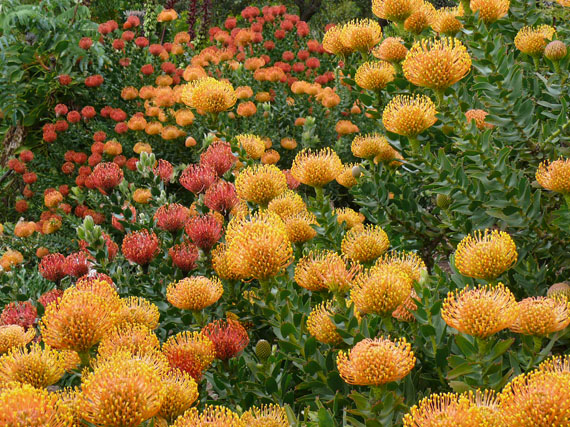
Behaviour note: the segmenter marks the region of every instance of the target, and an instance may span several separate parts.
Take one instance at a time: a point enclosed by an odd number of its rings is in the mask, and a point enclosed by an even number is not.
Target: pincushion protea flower
[[[372,0],[372,12],[379,18],[397,22],[402,22],[421,6],[423,2],[422,0]]]
[[[158,414],[157,415],[172,424],[175,419],[181,415],[197,400],[199,396],[196,381],[188,374],[177,369],[173,369],[162,377],[162,384],[165,391],[165,396]]]
[[[66,424],[59,424],[57,406],[57,395],[46,390],[42,389],[38,389],[28,384],[15,384],[2,390],[0,394],[0,425],[5,426],[47,427],[57,426]]]
[[[216,173],[218,177],[222,176],[233,167],[237,160],[236,156],[232,153],[231,145],[225,141],[218,140],[213,142],[208,147],[200,156],[200,164],[211,167]]]
[[[433,394],[423,399],[411,408],[409,413],[404,416],[403,423],[404,427],[413,427],[434,426],[438,425],[445,426],[454,426],[465,427],[477,424],[471,424],[472,419],[469,412],[469,402],[465,399],[461,399],[459,394],[453,393],[442,393],[440,394]]]
[[[135,231],[128,234],[124,237],[122,244],[122,252],[126,259],[134,263],[141,265],[145,265],[151,262],[160,251],[158,238],[156,234],[145,229],[146,230]]]
[[[158,307],[142,297],[131,296],[121,300],[121,306],[117,314],[116,323],[117,325],[128,324],[141,324],[151,329],[155,329],[158,327],[160,314],[159,313]]]
[[[353,51],[368,52],[377,44],[378,44],[382,36],[382,27],[376,22],[370,19],[363,19],[359,20],[353,20],[343,25],[340,34],[340,40],[343,45]]]
[[[402,61],[405,57],[408,51],[406,47],[403,43],[403,39],[396,37],[388,37],[383,40],[382,43],[373,49],[372,52],[373,56],[379,59],[392,63],[398,63]]]
[[[411,322],[415,320],[415,317],[413,312],[417,310],[417,304],[416,304],[419,299],[413,287],[410,294],[392,313],[392,317],[400,321],[407,322]]]
[[[298,214],[306,211],[307,207],[301,196],[297,193],[291,190],[286,190],[278,196],[271,200],[268,205],[268,210],[277,214],[283,219],[292,215]]]
[[[386,107],[383,112],[382,120],[385,128],[389,131],[400,135],[414,138],[421,133],[433,125],[437,120],[436,116],[437,112],[434,104],[429,97],[422,95],[410,96],[402,95],[398,95],[392,98]]]
[[[174,306],[180,309],[196,311],[202,310],[218,301],[224,292],[223,285],[217,277],[208,278],[201,276],[188,277],[172,283],[167,287],[166,296],[167,300]]]
[[[26,383],[37,388],[44,388],[54,384],[59,381],[66,371],[66,360],[64,355],[46,346],[43,350],[38,344],[32,344],[29,349],[25,347],[14,347],[6,354],[0,357],[0,380],[4,383],[14,382],[21,383]]]
[[[244,134],[240,135],[236,135],[236,139],[238,143],[243,149],[249,157],[255,160],[260,159],[266,149],[265,142],[258,136],[250,134]]]
[[[231,268],[227,253],[227,245],[223,243],[218,245],[211,251],[212,263],[212,267],[218,276],[219,278],[227,280],[235,280],[240,278]]]
[[[223,320],[219,319],[210,323],[203,328],[202,333],[208,337],[214,344],[216,353],[216,358],[222,360],[227,360],[239,354],[249,343],[249,337],[247,332],[240,322],[232,319]]]
[[[62,279],[65,275],[64,264],[65,266],[65,256],[59,253],[54,253],[46,255],[42,258],[38,266],[39,273],[46,279],[55,282],[57,282]]]
[[[162,350],[172,368],[176,368],[188,374],[198,381],[201,377],[203,371],[209,367],[215,358],[216,350],[213,342],[201,332],[193,332],[185,331],[170,337],[163,345]]]
[[[267,405],[262,405],[259,407],[254,406],[241,415],[241,421],[245,423],[246,426],[251,427],[288,427],[290,424],[285,409],[278,405],[271,404]]]
[[[17,325],[21,326],[26,330],[35,325],[38,315],[37,309],[28,301],[22,302],[12,302],[5,306],[0,316],[0,325]]]
[[[205,251],[209,251],[216,243],[221,238],[223,226],[221,222],[214,214],[210,213],[206,215],[195,216],[189,219],[185,226],[185,231],[195,245]]]
[[[471,66],[471,59],[464,45],[458,40],[454,38],[447,38],[437,39],[433,38],[428,40],[424,39],[415,43],[407,54],[402,66],[405,78],[414,85],[433,89],[436,91],[442,91],[456,83],[462,79],[469,73]]]
[[[540,164],[540,165],[536,172],[536,178],[539,184],[544,188],[548,190],[566,195],[570,195],[570,159],[562,159],[551,162],[546,161]]]
[[[541,25],[536,27],[530,27],[526,26],[520,29],[515,37],[514,42],[517,49],[526,54],[537,57],[542,55],[547,44],[547,40],[552,40],[552,38],[555,33],[555,29],[548,25]]]
[[[488,114],[486,111],[479,109],[472,109],[465,112],[465,117],[469,123],[474,120],[477,128],[480,130],[490,129],[494,128],[494,125],[489,123],[485,122],[485,119]]]
[[[364,89],[375,91],[379,91],[385,88],[387,84],[394,80],[395,74],[395,69],[393,65],[385,61],[377,61],[373,62],[364,62],[357,70],[355,76],[355,80],[358,86]]]
[[[168,253],[171,258],[174,265],[182,270],[182,271],[187,272],[192,270],[196,268],[196,262],[199,258],[199,254],[197,246],[192,243],[188,242],[183,242],[180,244],[175,245],[169,249]]]
[[[0,328],[0,354],[6,353],[12,348],[16,348],[25,346],[35,338],[36,334],[35,330],[31,328],[27,331],[22,327],[18,325],[2,325]]]
[[[424,1],[404,22],[404,28],[405,30],[414,34],[420,34],[432,24],[434,20],[436,13],[436,9],[430,2]]]
[[[343,239],[341,245],[342,254],[353,260],[359,262],[368,262],[377,258],[385,252],[389,247],[390,243],[387,235],[381,227],[372,225],[355,227],[348,230]]]
[[[416,359],[409,343],[403,337],[394,342],[388,339],[380,337],[375,339],[365,339],[356,344],[348,353],[340,351],[337,358],[337,365],[341,378],[349,384],[375,386],[397,381],[408,375],[415,365]]]
[[[342,338],[338,333],[336,325],[332,322],[331,318],[334,314],[334,306],[332,300],[328,300],[316,306],[310,313],[307,319],[307,329],[310,334],[315,337],[317,341],[328,344],[337,344],[342,342]]]
[[[306,185],[320,188],[332,181],[343,171],[342,162],[336,153],[328,147],[316,152],[306,149],[304,149],[297,154],[293,162],[291,169],[291,173],[295,179]]]
[[[161,205],[155,212],[154,217],[158,228],[171,232],[175,232],[183,228],[190,214],[189,209],[182,205],[177,203]]]
[[[384,266],[397,267],[403,271],[415,282],[419,282],[424,274],[427,274],[427,267],[423,261],[416,253],[404,251],[394,251],[381,257],[376,261],[375,266],[381,267]]]
[[[349,46],[345,46],[342,41],[341,38],[343,27],[336,25],[327,30],[323,38],[322,44],[325,51],[332,54],[340,56],[345,56],[349,54],[353,51]]]
[[[340,224],[345,224],[348,229],[350,229],[357,226],[362,225],[365,219],[364,215],[350,208],[341,208],[335,210],[335,214],[337,217],[337,222]]]
[[[219,113],[227,110],[233,107],[237,101],[234,89],[231,84],[225,81],[219,81],[210,77],[206,77],[190,82],[182,88],[181,99],[183,103],[198,110],[208,113]]]
[[[373,159],[378,157],[380,161],[391,160],[393,159],[395,150],[390,145],[385,137],[376,133],[375,134],[363,135],[359,135],[354,138],[351,147],[351,151],[355,157],[366,159]]]
[[[217,177],[214,169],[207,165],[197,165],[191,164],[182,173],[180,177],[180,183],[188,190],[195,194],[201,193],[208,189],[215,181]]]
[[[515,243],[507,233],[495,230],[491,231],[487,229],[482,232],[478,230],[464,238],[458,245],[455,254],[455,266],[462,275],[478,279],[493,280],[512,267],[517,261],[518,256]]]
[[[235,181],[236,190],[239,197],[243,200],[258,204],[258,205],[265,206],[274,198],[278,196],[287,190],[287,185],[286,178],[279,168],[273,165],[264,165],[257,164],[246,168],[240,172]]]
[[[134,356],[141,356],[154,353],[160,350],[160,343],[154,332],[144,325],[138,324],[125,323],[114,328],[100,341],[98,348],[98,353],[100,357],[109,358],[119,351],[127,351]]]
[[[347,290],[358,269],[356,266],[348,268],[345,260],[339,255],[332,251],[325,250],[323,251],[312,251],[300,259],[295,268],[294,280],[300,286],[311,291],[330,290],[334,292],[338,291],[343,292]]]
[[[470,0],[470,9],[474,12],[479,12],[479,16],[483,21],[487,23],[491,23],[496,21],[501,18],[507,15],[509,8],[510,4],[510,0]]]
[[[318,225],[314,214],[307,212],[302,212],[288,216],[283,219],[288,239],[292,243],[304,243],[314,238],[317,234],[316,230],[311,226]]]
[[[223,180],[219,180],[210,186],[205,192],[203,201],[205,206],[212,210],[222,213],[223,215],[227,215],[239,202],[234,184]]]
[[[487,285],[472,289],[468,286],[459,291],[449,292],[443,303],[441,311],[441,316],[446,323],[460,332],[483,339],[512,326],[516,320],[520,310],[513,294],[500,282],[497,286]]]
[[[246,427],[246,425],[240,418],[238,414],[223,406],[214,406],[206,405],[203,411],[199,412],[197,408],[192,408],[187,411],[174,422],[173,427],[189,427],[208,426],[241,427]]]
[[[520,308],[518,316],[515,321],[510,327],[513,332],[535,336],[543,336],[565,329],[570,323],[570,314],[567,302],[561,299],[553,299],[545,297],[532,297],[524,299],[518,303]]]
[[[113,162],[104,162],[96,165],[91,175],[95,187],[100,189],[104,191],[108,191],[112,189],[121,183],[124,177],[123,172],[117,164]]]
[[[464,12],[461,5],[454,7],[447,7],[441,8],[436,11],[431,24],[432,29],[438,33],[444,35],[453,36],[463,28],[462,22],[456,18],[463,16]]]

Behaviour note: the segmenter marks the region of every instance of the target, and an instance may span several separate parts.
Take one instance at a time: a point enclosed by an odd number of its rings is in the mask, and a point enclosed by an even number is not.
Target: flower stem
[[[420,144],[419,140],[415,137],[409,136],[408,138],[410,145],[412,153],[412,154],[417,155],[419,154],[420,148]]]
[[[90,356],[88,351],[83,351],[85,352],[78,352],[79,357],[81,362],[81,366],[85,367],[89,367],[90,365]]]
[[[539,71],[540,65],[539,58],[536,56],[532,56],[533,61],[534,65],[536,71]]]
[[[564,198],[569,209],[570,209],[570,193],[566,193],[565,195],[564,193]]]

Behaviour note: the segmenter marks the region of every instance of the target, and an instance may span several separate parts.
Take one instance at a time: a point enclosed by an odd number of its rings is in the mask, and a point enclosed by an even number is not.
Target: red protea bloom
[[[189,165],[182,173],[180,177],[180,183],[187,189],[195,194],[198,194],[204,191],[210,187],[216,179],[216,172],[211,167],[204,165]]]
[[[185,227],[185,232],[198,247],[208,252],[221,237],[222,233],[222,225],[218,219],[212,214],[192,217],[187,223]]]
[[[230,144],[224,141],[214,141],[200,157],[200,164],[202,165],[211,167],[219,177],[220,176],[229,171],[236,161],[236,157],[232,152]]]
[[[285,174],[288,188],[292,190],[294,190],[299,187],[301,183],[291,174],[290,170],[283,170],[282,172]]]
[[[105,163],[100,163],[93,169],[92,175],[96,187],[104,191],[110,190],[121,183],[123,179],[123,173],[119,166],[112,162],[103,162]]]
[[[37,310],[30,302],[26,301],[27,302],[13,302],[5,306],[5,307],[0,316],[0,323],[3,325],[18,325],[27,330],[29,328],[35,325],[38,315]]]
[[[157,226],[162,229],[171,232],[177,231],[183,228],[188,218],[190,213],[189,209],[182,205],[177,203],[170,204],[166,204],[158,208],[153,218],[157,221]]]
[[[153,173],[161,178],[163,182],[168,183],[172,177],[173,173],[173,167],[171,163],[163,159],[159,159],[157,165],[153,168]]]
[[[235,186],[231,183],[223,180],[219,180],[207,189],[204,195],[204,203],[209,209],[220,212],[224,215],[231,211],[234,206],[239,202],[236,191]]]
[[[159,243],[158,238],[154,232],[151,233],[147,230],[142,230],[127,234],[123,240],[122,247],[122,251],[126,259],[134,263],[141,265],[145,265],[152,261],[152,260],[159,252]]]
[[[84,275],[88,273],[89,267],[87,257],[84,252],[77,252],[73,253],[66,257],[63,268],[65,273],[66,274],[73,277],[79,277]]]
[[[64,266],[65,260],[65,256],[59,253],[53,253],[43,257],[38,267],[39,272],[42,276],[48,280],[52,281],[57,282],[62,279],[65,275]]]
[[[72,80],[70,76],[66,74],[62,74],[64,75],[60,75],[58,78],[60,85],[65,86],[69,85],[70,84]]]
[[[34,154],[29,150],[25,150],[20,153],[20,161],[27,163],[33,160],[34,156]]]
[[[38,298],[38,302],[44,306],[45,307],[52,303],[58,303],[60,299],[63,295],[63,291],[59,289],[53,289],[49,291],[48,291],[43,294]]]
[[[189,242],[184,242],[174,246],[169,249],[169,254],[172,260],[174,265],[183,271],[187,272],[196,268],[196,261],[198,260],[199,256],[198,248],[193,243]]]
[[[245,329],[240,322],[231,319],[225,320],[220,319],[206,325],[202,332],[206,336],[214,343],[217,358],[221,360],[227,360],[235,356],[243,350],[249,343],[249,337]]]

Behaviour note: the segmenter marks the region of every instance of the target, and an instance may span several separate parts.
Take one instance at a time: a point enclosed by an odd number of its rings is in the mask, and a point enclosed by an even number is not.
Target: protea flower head
[[[334,292],[338,291],[342,292],[347,290],[357,271],[357,267],[348,267],[346,261],[339,255],[332,251],[325,250],[323,251],[312,251],[300,259],[296,265],[294,277],[295,282],[300,286],[311,291],[330,290]]]
[[[494,125],[486,122],[485,119],[488,114],[486,111],[479,109],[472,109],[465,112],[465,116],[468,122],[475,121],[476,127],[480,130],[490,129],[494,128]]]
[[[317,341],[328,344],[337,344],[342,342],[342,338],[338,333],[336,325],[332,322],[331,318],[335,313],[335,309],[332,300],[328,300],[316,306],[310,313],[307,319],[307,329],[310,334],[315,337]]]
[[[409,413],[404,416],[403,423],[404,427],[441,426],[456,426],[465,427],[477,425],[470,423],[473,421],[470,415],[469,408],[469,403],[467,399],[462,399],[459,394],[453,393],[442,393],[440,394],[433,394],[424,398],[410,409]]]
[[[195,245],[205,251],[208,251],[218,242],[222,235],[223,224],[214,214],[210,213],[208,214],[191,217],[187,222],[185,226],[185,231]]]
[[[208,166],[214,170],[219,178],[222,176],[233,167],[237,160],[236,156],[233,154],[231,146],[228,142],[219,140],[213,142],[208,147],[200,156],[200,164]]]
[[[117,186],[122,182],[124,175],[122,170],[116,163],[112,162],[103,162],[96,165],[91,175],[92,180],[95,187],[100,189],[106,192],[112,189]]]
[[[52,349],[48,346],[42,349],[38,344],[32,344],[30,348],[22,347],[14,347],[6,354],[0,357],[0,380],[4,383],[16,382],[29,384],[37,388],[44,388],[54,384],[59,381],[66,371],[66,360],[64,354]]]
[[[206,336],[200,332],[193,332],[185,331],[170,337],[163,345],[162,351],[167,358],[171,368],[176,368],[187,373],[198,382],[200,380],[203,371],[209,367],[215,358],[216,351],[214,343]]]
[[[362,225],[365,219],[364,215],[350,208],[346,207],[344,208],[340,208],[335,210],[335,214],[337,217],[337,222],[340,224],[345,224],[348,229],[350,229],[359,225]]]
[[[235,136],[240,148],[241,146],[248,156],[255,160],[260,159],[265,151],[266,147],[265,142],[258,136],[250,134],[243,134]]]
[[[414,97],[403,95],[398,95],[391,99],[383,112],[382,120],[385,128],[389,131],[403,136],[414,137],[431,127],[437,120],[436,116],[437,112],[434,104],[429,97],[422,95],[418,95]]]
[[[227,252],[227,248],[226,244],[222,243],[216,246],[211,252],[212,262],[212,266],[219,278],[227,280],[234,280],[239,279],[239,276],[232,271],[231,265],[228,258]]]
[[[551,162],[546,161],[540,164],[540,165],[536,172],[536,178],[539,184],[544,188],[548,190],[566,195],[570,193],[570,159],[561,159]]]
[[[317,234],[316,230],[311,226],[318,225],[314,214],[307,212],[302,212],[288,216],[283,219],[285,226],[288,238],[291,243],[304,243],[314,238]]]
[[[0,425],[5,426],[48,427],[63,425],[66,424],[59,424],[57,405],[57,395],[44,389],[39,389],[27,384],[14,384],[2,390],[0,394]]]
[[[190,214],[189,209],[182,205],[177,203],[173,203],[160,206],[155,213],[154,217],[157,227],[163,230],[171,232],[175,232],[183,228]]]
[[[239,202],[234,184],[223,180],[218,180],[207,189],[204,195],[204,205],[210,209],[219,212],[224,215],[227,215]]]
[[[514,42],[517,49],[526,54],[537,57],[542,55],[549,40],[552,40],[552,38],[555,33],[555,29],[548,25],[542,25],[535,27],[530,27],[526,26],[520,29],[515,37]]]
[[[349,46],[343,44],[341,37],[343,27],[336,25],[327,30],[323,38],[323,43],[322,41],[323,49],[328,53],[340,56],[344,56],[349,54],[353,52],[353,49]]]
[[[373,56],[384,61],[392,63],[398,63],[402,61],[405,57],[408,51],[406,47],[403,43],[403,39],[396,37],[388,37],[383,40],[379,45],[372,50]]]
[[[336,153],[328,147],[316,152],[305,149],[299,152],[295,158],[292,165],[291,170],[293,177],[302,183],[314,187],[322,187],[333,180],[343,171],[342,162]]]
[[[513,332],[535,336],[544,336],[565,329],[570,323],[570,315],[568,305],[566,301],[562,299],[556,299],[544,297],[530,297],[524,299],[518,303],[520,308],[518,316],[515,321],[510,327]]]
[[[206,77],[191,82],[185,85],[181,93],[181,99],[183,103],[200,111],[208,113],[219,113],[227,110],[233,107],[237,101],[235,92],[231,84],[225,81],[219,81],[210,77]]]
[[[239,354],[249,343],[249,337],[247,332],[240,322],[232,319],[223,320],[219,319],[210,323],[203,328],[202,333],[208,337],[214,344],[216,352],[216,358],[222,360],[227,360]]]
[[[144,325],[131,323],[125,323],[115,327],[100,341],[98,348],[98,353],[101,357],[108,358],[112,356],[119,351],[127,351],[134,356],[142,356],[155,353],[160,350],[160,343],[154,332]]]
[[[207,190],[215,181],[217,177],[213,168],[208,165],[199,165],[191,164],[182,173],[179,180],[182,186],[183,186],[188,190],[195,194],[201,193]]]
[[[372,225],[358,227],[354,227],[347,231],[342,241],[341,246],[343,255],[356,262],[368,262],[374,260],[384,253],[389,247],[390,243],[387,235],[381,227]]]
[[[416,253],[404,251],[393,251],[384,255],[377,260],[375,264],[377,266],[390,266],[399,268],[407,274],[415,282],[419,282],[424,274],[427,274],[427,267],[423,261]]]
[[[453,36],[463,28],[462,22],[456,18],[463,16],[464,12],[461,5],[454,7],[446,7],[438,9],[435,13],[431,25],[432,29],[438,33],[444,35]]]
[[[470,9],[474,12],[479,12],[480,19],[487,23],[491,23],[496,21],[507,15],[509,8],[510,4],[510,0],[470,0]]]
[[[221,281],[216,277],[208,278],[201,276],[188,277],[172,283],[168,285],[166,295],[168,301],[174,306],[180,309],[196,311],[200,311],[218,301],[221,297],[224,291]]]
[[[223,406],[213,406],[207,405],[201,413],[197,408],[192,408],[187,411],[174,422],[173,427],[215,426],[234,427],[246,427],[246,425],[240,418],[238,414]]]
[[[343,25],[340,34],[340,41],[344,46],[352,51],[368,52],[377,44],[378,44],[382,36],[382,27],[376,22],[370,19],[363,19],[359,20],[353,20]]]
[[[402,22],[411,15],[411,14],[422,6],[423,2],[422,0],[372,0],[372,12],[379,18],[396,22]]]
[[[262,165],[257,164],[243,169],[236,178],[235,184],[238,196],[243,200],[258,204],[258,205],[265,206],[273,199],[287,190],[287,185],[286,178],[283,174],[280,169],[273,165]]]
[[[181,415],[190,408],[193,403],[197,400],[199,396],[196,382],[189,374],[176,369],[172,369],[162,377],[162,384],[165,391],[165,396],[158,414],[156,414],[171,424]]]
[[[375,91],[379,91],[385,88],[387,84],[394,80],[395,74],[395,69],[393,65],[385,61],[377,61],[373,62],[364,62],[357,70],[355,76],[355,80],[358,86],[364,89]]]
[[[400,321],[407,322],[412,322],[416,319],[413,312],[417,310],[417,302],[419,299],[414,289],[413,288],[410,294],[392,313],[392,317]]]
[[[151,262],[160,251],[158,238],[156,234],[145,229],[146,230],[135,231],[128,234],[124,237],[122,244],[122,252],[126,259],[134,263],[141,265],[145,265]]]
[[[65,270],[65,256],[59,253],[55,253],[46,255],[42,258],[38,266],[39,273],[46,279],[55,282],[57,282],[62,279],[66,275]]]
[[[174,265],[182,270],[182,271],[187,272],[192,270],[196,268],[196,262],[199,258],[199,254],[197,246],[192,243],[188,242],[185,242],[175,245],[169,249],[169,255]]]
[[[141,324],[151,329],[155,329],[158,327],[160,314],[159,313],[158,307],[142,297],[131,296],[121,299],[121,306],[117,314],[116,325],[129,324]]]
[[[355,157],[366,159],[373,159],[377,157],[382,161],[393,160],[395,151],[384,136],[377,134],[371,134],[367,135],[359,135],[354,138],[351,147],[351,151]]]
[[[36,334],[35,330],[31,328],[26,331],[22,326],[16,325],[0,325],[0,354],[3,354],[14,348],[24,347],[35,338]]]
[[[278,405],[272,404],[267,405],[261,405],[260,407],[254,406],[244,413],[241,417],[241,421],[248,427],[287,427],[290,425],[287,414],[284,408]]]
[[[298,214],[306,211],[307,207],[301,196],[297,193],[291,190],[286,190],[278,196],[271,200],[268,205],[268,210],[277,214],[283,219],[292,215]]]
[[[26,330],[34,326],[36,323],[38,315],[37,309],[28,301],[21,302],[19,301],[10,303],[4,307],[0,316],[0,325],[17,325],[21,326]]]
[[[430,2],[424,1],[404,22],[404,28],[405,30],[414,34],[420,34],[431,25],[433,24],[435,17],[436,13],[436,9]]]

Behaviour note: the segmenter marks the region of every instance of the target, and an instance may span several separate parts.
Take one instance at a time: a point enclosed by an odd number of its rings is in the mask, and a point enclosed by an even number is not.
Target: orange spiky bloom
[[[566,46],[564,42],[560,40],[554,40],[546,45],[544,52],[544,56],[548,59],[552,61],[556,64],[559,61],[566,57],[568,51]]]
[[[76,291],[88,292],[103,298],[111,305],[113,310],[119,310],[121,303],[115,286],[110,279],[95,277],[84,277],[79,278],[75,285]]]
[[[293,261],[293,252],[284,222],[273,212],[261,211],[248,218],[235,218],[230,221],[226,233],[227,255],[231,270],[240,277],[264,280],[279,274]]]
[[[239,354],[249,343],[249,337],[246,330],[239,321],[231,319],[224,320],[219,319],[205,326],[202,332],[214,343],[217,358],[221,360],[227,360]]]
[[[382,27],[377,22],[370,19],[363,19],[359,20],[354,20],[344,24],[341,30],[340,37],[341,43],[352,51],[368,52],[377,44],[378,44],[382,36]]]
[[[26,383],[37,388],[44,388],[54,384],[59,381],[66,371],[66,361],[63,354],[46,346],[43,350],[37,343],[33,343],[29,349],[25,347],[19,347],[13,348],[6,354],[0,357],[0,380],[5,383],[11,382]]]
[[[372,50],[373,56],[379,59],[392,63],[398,63],[402,61],[405,57],[408,51],[406,47],[403,43],[403,39],[396,37],[388,37],[382,41],[382,43]]]
[[[102,339],[98,347],[98,354],[102,357],[109,358],[118,351],[127,351],[134,356],[150,354],[160,350],[160,343],[154,332],[144,325],[138,324],[126,323],[114,328]]]
[[[301,196],[297,193],[291,190],[287,190],[271,200],[268,205],[268,210],[275,213],[283,219],[287,217],[307,211],[307,207]]]
[[[437,120],[436,116],[437,112],[434,104],[429,97],[422,95],[411,96],[403,95],[398,95],[391,99],[383,112],[382,120],[385,128],[389,131],[404,136],[415,137],[433,125]]]
[[[214,343],[205,335],[200,332],[193,332],[185,331],[170,337],[164,344],[162,350],[172,368],[176,368],[184,372],[186,372],[196,380],[200,380],[203,371],[209,367],[215,358],[216,351]]]
[[[456,7],[446,7],[438,9],[435,14],[431,24],[432,29],[438,33],[444,35],[453,36],[463,28],[462,22],[456,18],[463,16],[463,9],[460,5]]]
[[[416,301],[418,300],[418,296],[413,288],[410,294],[392,313],[392,317],[400,321],[409,322],[415,321],[415,317],[413,312],[417,310],[417,306]]]
[[[555,355],[542,362],[538,367],[538,370],[542,371],[560,373],[570,373],[570,356],[566,354],[567,355]]]
[[[80,427],[84,424],[81,419],[80,400],[81,390],[77,388],[65,388],[57,392],[57,400],[56,404],[57,412],[56,418],[61,421],[57,426]]]
[[[464,393],[460,396],[460,401],[468,401],[468,410],[470,423],[469,426],[473,425],[482,426],[504,426],[500,406],[500,401],[499,397],[494,390],[490,389],[484,390],[476,389],[475,391],[471,391]]]
[[[540,164],[535,176],[539,184],[544,188],[548,190],[566,195],[570,193],[570,159],[562,159],[562,158],[553,162],[546,161]]]
[[[555,299],[544,297],[531,297],[524,299],[518,303],[520,308],[518,316],[515,321],[510,327],[512,331],[520,334],[536,336],[543,336],[565,329],[570,323],[570,315],[567,302],[561,299]]]
[[[494,125],[489,123],[485,122],[485,119],[488,114],[486,111],[479,109],[472,109],[465,112],[465,116],[469,124],[473,120],[475,121],[476,127],[480,130],[490,129],[494,128]]]
[[[561,6],[566,7],[570,7],[570,0],[557,0],[557,1]]]
[[[304,243],[314,238],[317,234],[316,230],[311,226],[318,225],[314,214],[307,212],[302,212],[288,216],[283,219],[288,239],[292,243]]]
[[[350,298],[353,303],[360,314],[366,314],[373,313],[382,316],[388,316],[402,304],[411,293],[413,281],[409,275],[396,265],[381,265],[372,267],[371,269],[358,275],[353,282],[350,292]]]
[[[429,27],[433,22],[436,14],[436,10],[434,6],[430,3],[424,1],[419,8],[416,9],[404,22],[404,29],[409,32],[419,35],[423,31]]]
[[[343,44],[341,40],[341,36],[343,28],[342,26],[333,26],[324,35],[322,44],[325,51],[332,54],[340,56],[345,56],[353,52],[353,51],[350,47]]]
[[[80,399],[80,406],[83,419],[96,425],[117,426],[137,426],[156,415],[161,407],[165,393],[161,380],[161,372],[154,366],[153,361],[138,357],[130,357],[129,353],[119,352],[107,359],[97,360],[92,372],[87,372],[82,381],[82,393]]]
[[[208,278],[201,276],[188,277],[172,283],[167,287],[166,298],[175,307],[185,310],[200,311],[218,301],[221,297],[224,291],[221,281],[216,277]]]
[[[250,134],[244,134],[240,135],[236,135],[236,139],[238,143],[245,151],[248,156],[256,160],[261,158],[266,149],[264,141],[258,136]]]
[[[199,397],[196,381],[188,374],[177,369],[173,369],[162,377],[162,384],[165,392],[165,396],[160,409],[157,415],[171,423],[178,417],[184,413]]]
[[[187,411],[174,422],[173,427],[198,427],[202,426],[223,427],[246,427],[245,423],[241,421],[239,415],[225,407],[221,406],[216,406],[206,405],[203,411],[199,412],[197,408],[192,408]]]
[[[336,325],[332,322],[331,317],[334,315],[335,311],[334,305],[332,300],[328,300],[316,306],[310,313],[307,319],[307,329],[310,334],[315,337],[317,341],[324,343],[333,345],[342,342],[342,338],[338,333]]]
[[[350,259],[357,262],[368,262],[377,258],[385,252],[389,248],[390,242],[387,235],[380,226],[367,225],[360,227],[355,227],[348,230],[343,239],[341,245],[342,253]]]
[[[547,293],[547,297],[555,299],[562,299],[570,303],[570,282],[560,282],[554,284],[548,289]]]
[[[121,300],[121,307],[117,315],[116,325],[129,324],[140,324],[154,330],[158,327],[160,314],[157,306],[142,297],[131,296]]]
[[[26,331],[24,328],[18,325],[0,325],[0,354],[4,354],[13,348],[17,348],[25,346],[35,338],[36,334],[35,330],[31,328]]]
[[[28,384],[12,384],[0,392],[0,425],[13,427],[58,427],[67,425],[58,418],[58,412],[56,406],[58,396],[54,393],[50,393],[43,389],[38,389]]]
[[[257,164],[243,169],[236,178],[235,185],[238,196],[243,200],[258,204],[258,205],[265,206],[274,198],[278,196],[288,189],[286,179],[286,177],[279,168],[273,165],[263,164]]]
[[[356,136],[353,140],[351,147],[352,154],[356,157],[366,159],[372,159],[378,156],[380,161],[390,161],[394,159],[394,153],[396,152],[388,142],[385,137],[379,134],[375,133],[376,134],[360,135]]]
[[[267,405],[262,405],[259,407],[254,406],[241,415],[241,420],[247,427],[286,427],[290,426],[285,408],[274,404]]]
[[[340,224],[346,224],[347,229],[350,229],[359,225],[362,225],[366,217],[362,214],[353,210],[353,209],[347,207],[345,208],[340,208],[335,210],[335,214],[337,217],[337,222]]]
[[[403,337],[394,342],[388,339],[380,337],[375,339],[365,339],[356,344],[348,353],[340,351],[337,358],[337,368],[342,379],[349,384],[375,386],[400,380],[409,374],[415,365],[416,359],[409,343]]]
[[[461,399],[459,395],[455,393],[443,393],[439,394],[433,394],[423,399],[417,404],[410,409],[409,413],[404,416],[403,423],[404,427],[445,426],[452,426],[465,427],[478,425],[471,422],[469,410],[469,402],[465,399]]]
[[[470,0],[470,8],[474,13],[479,11],[479,16],[484,22],[489,23],[494,22],[507,15],[509,8],[510,4],[510,0]]]
[[[479,279],[492,280],[498,277],[516,264],[518,256],[515,243],[507,233],[501,231],[484,229],[484,231],[478,230],[464,238],[458,245],[455,254],[455,266],[460,273],[465,276]]]
[[[200,111],[208,113],[219,113],[227,110],[233,107],[237,101],[235,92],[231,84],[226,81],[219,81],[211,77],[206,77],[191,82],[184,86],[181,93],[180,98],[183,103]]]
[[[449,292],[442,305],[441,316],[446,323],[460,332],[483,339],[512,326],[519,315],[520,309],[512,292],[501,283],[495,286],[487,285],[472,289],[468,286],[459,291]]]
[[[373,62],[364,62],[357,70],[355,76],[355,80],[358,86],[364,89],[375,91],[379,91],[385,88],[387,84],[393,81],[395,77],[395,68],[391,63],[384,61],[377,61]]]
[[[382,19],[397,22],[403,22],[415,11],[423,4],[423,0],[372,0],[372,10],[373,14]]]
[[[537,57],[543,54],[544,51],[547,44],[547,40],[552,40],[553,35],[555,34],[555,30],[552,26],[546,25],[541,25],[536,27],[532,27],[526,26],[520,29],[515,37],[514,42],[517,49],[526,54]]]
[[[227,254],[227,245],[223,243],[216,246],[211,252],[212,262],[212,266],[219,278],[226,280],[235,280],[239,279],[239,276],[233,272]]]
[[[358,269],[356,265],[347,269],[347,264],[343,258],[335,252],[327,250],[321,251],[312,251],[300,259],[295,267],[294,280],[300,286],[311,291],[330,290],[334,292],[344,292],[349,289],[350,284]]]
[[[415,282],[419,282],[423,274],[427,274],[427,267],[421,258],[415,252],[399,251],[393,251],[383,256],[376,261],[375,266],[393,266],[398,268],[405,272]]]
[[[359,183],[354,176],[353,172],[353,168],[357,166],[355,163],[343,164],[343,170],[336,178],[337,183],[341,185],[346,188],[350,188]]]
[[[405,59],[402,64],[404,75],[407,80],[416,86],[425,87],[438,91],[442,91],[456,83],[462,79],[469,73],[471,66],[471,59],[464,45],[459,40],[449,37],[440,39],[424,39],[415,43],[407,54]]]
[[[333,180],[343,171],[342,162],[336,153],[328,147],[315,152],[307,149],[304,149],[297,154],[291,167],[291,173],[295,179],[306,185],[320,188]]]

